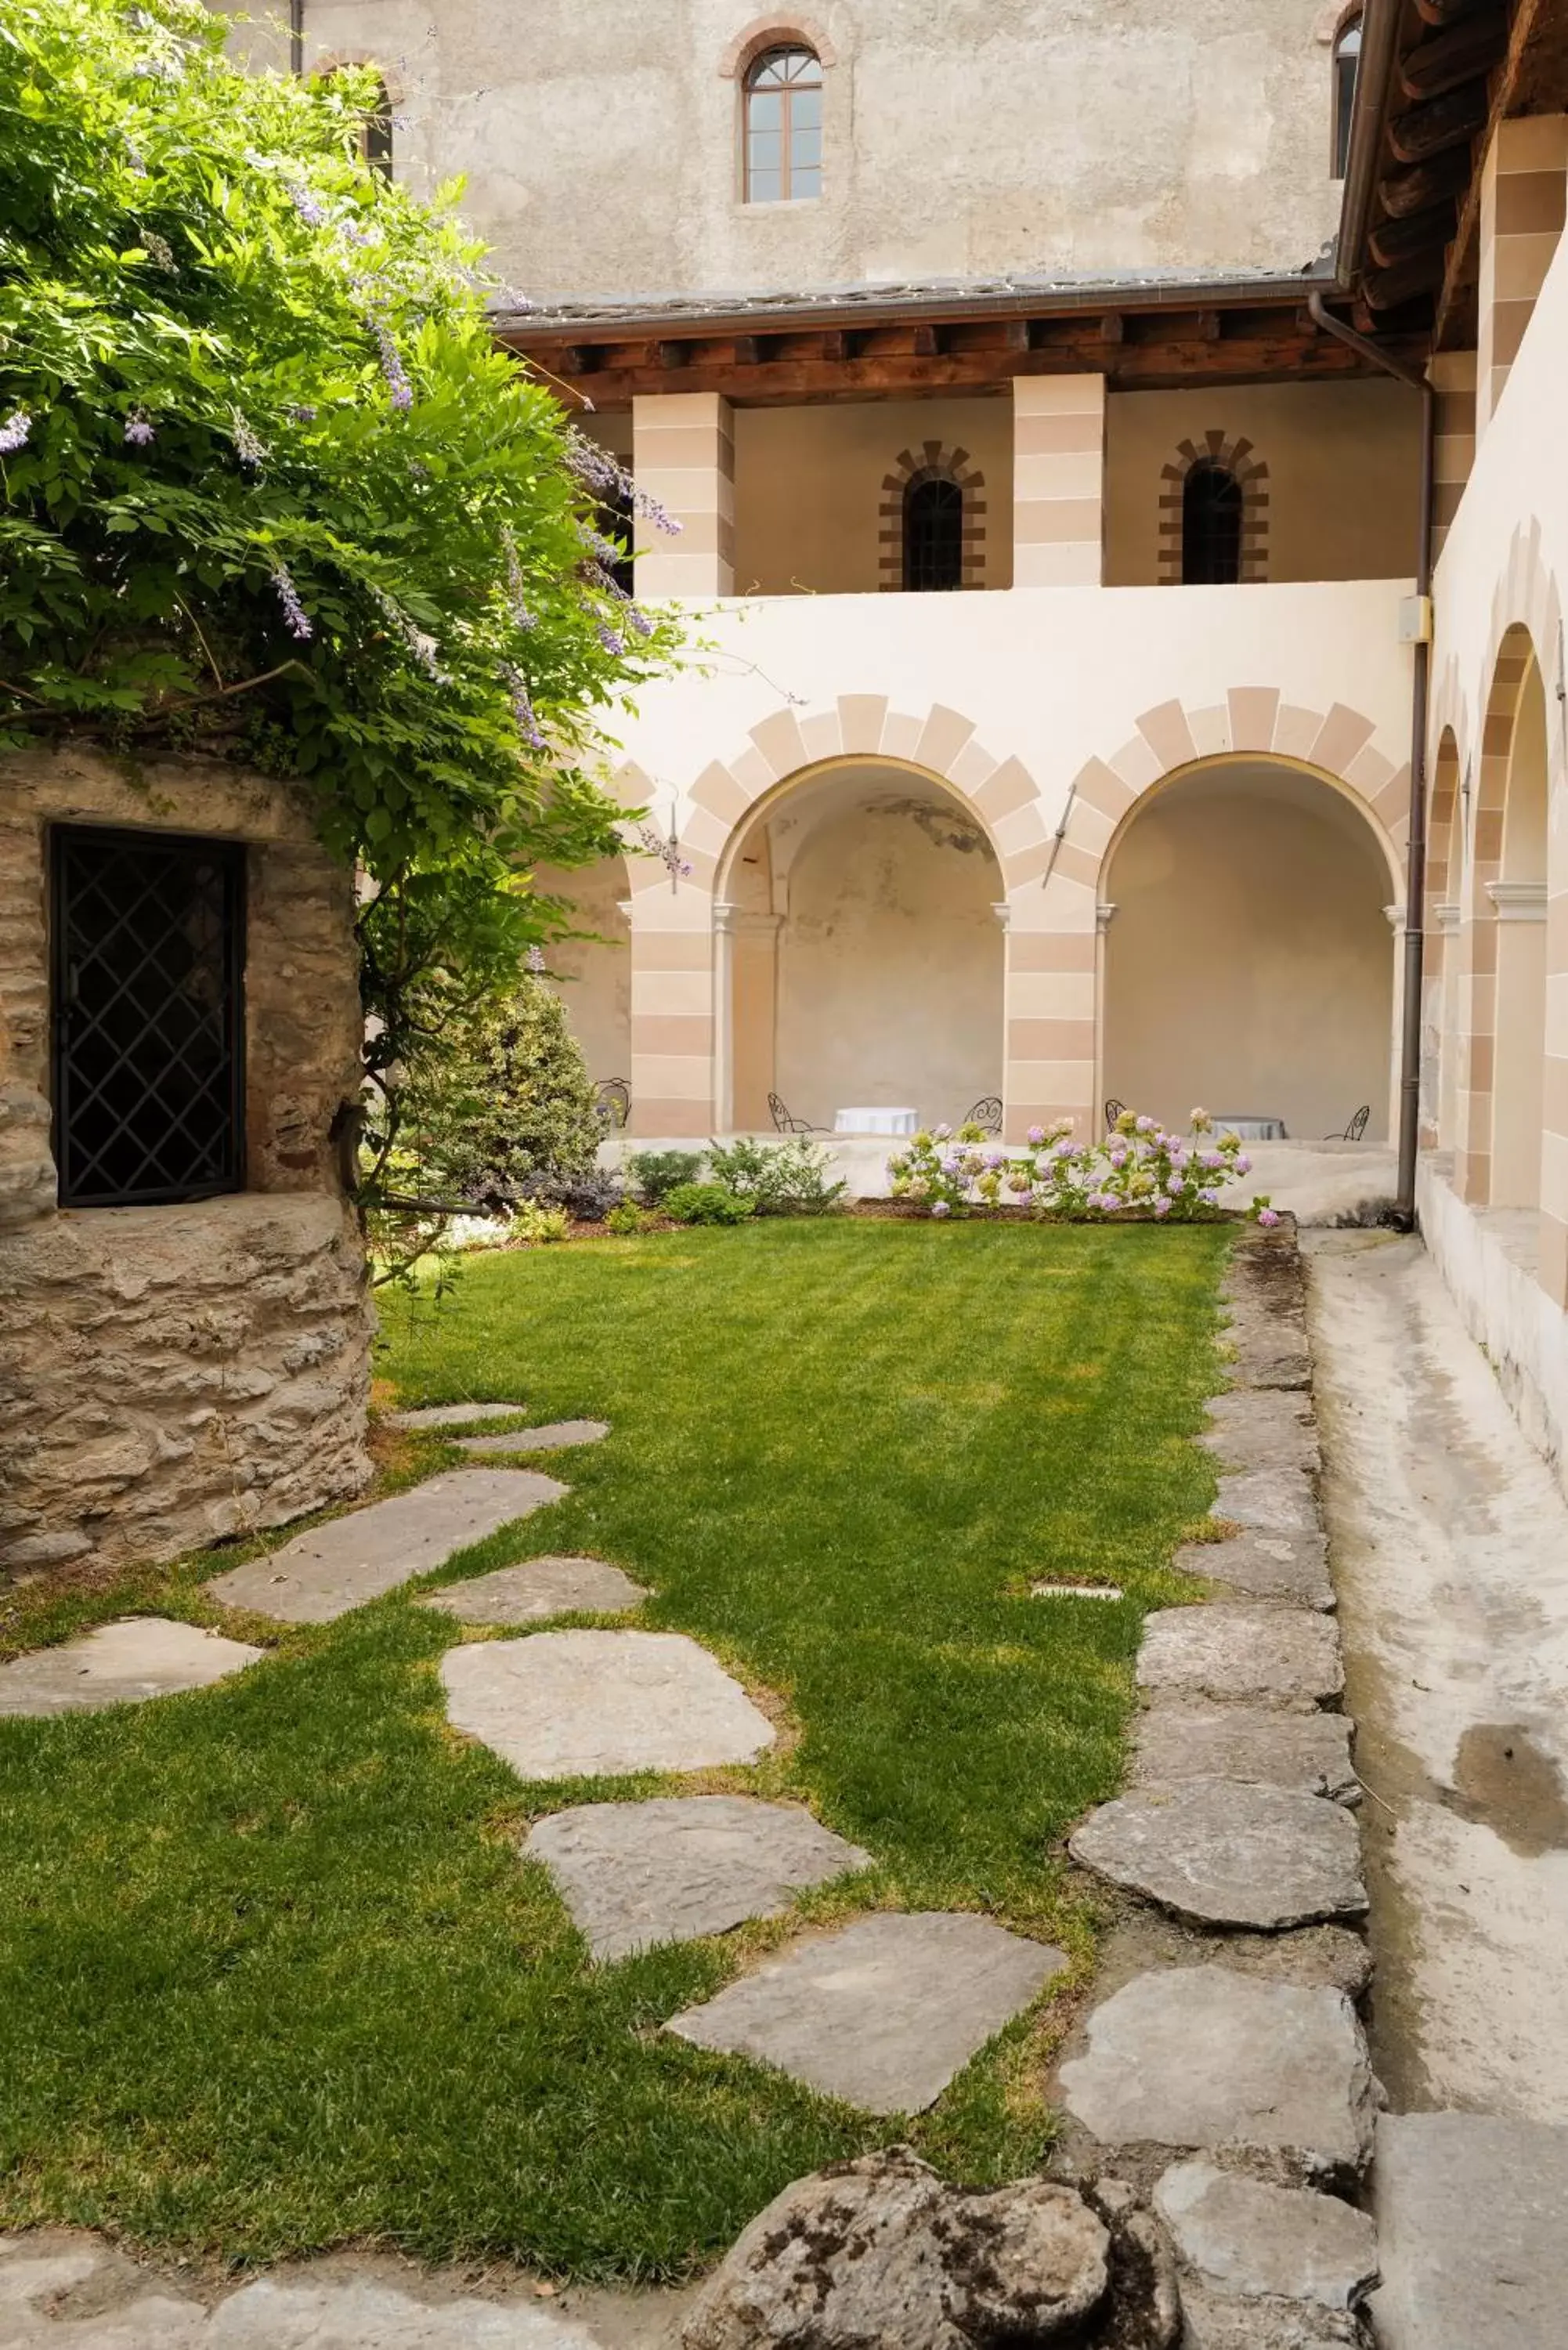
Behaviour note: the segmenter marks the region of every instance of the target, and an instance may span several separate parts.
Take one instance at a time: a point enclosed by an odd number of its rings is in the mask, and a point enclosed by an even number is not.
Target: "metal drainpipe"
[[[305,0],[289,0],[289,43],[291,73],[297,78],[304,74],[304,33]]]
[[[1429,632],[1414,646],[1414,661],[1397,1172],[1395,1220],[1400,1231],[1413,1231],[1416,1222],[1416,1178],[1418,1149],[1427,825],[1426,771],[1430,651]],[[1423,405],[1420,507],[1416,578],[1417,597],[1429,598],[1434,501],[1436,393],[1427,378],[1389,357],[1375,344],[1327,311],[1321,290],[1313,289],[1306,306],[1315,324],[1368,361],[1419,393]]]

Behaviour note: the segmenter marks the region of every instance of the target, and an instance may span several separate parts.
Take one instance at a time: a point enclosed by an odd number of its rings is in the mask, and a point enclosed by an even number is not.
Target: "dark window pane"
[[[1362,40],[1362,20],[1357,16],[1343,30],[1334,45],[1333,70],[1334,131],[1333,135],[1334,175],[1337,180],[1345,177],[1351,136],[1353,107]]]
[[[1240,484],[1228,468],[1211,461],[1201,461],[1191,468],[1184,484],[1182,511],[1182,584],[1235,584],[1240,577],[1243,500]]]
[[[906,493],[904,513],[904,588],[912,592],[956,590],[962,585],[963,493],[956,483],[943,478],[931,478],[913,483]]]
[[[243,1180],[243,1065],[244,851],[228,843],[63,827],[52,835],[55,1149],[62,1205],[173,1201],[239,1188]]]

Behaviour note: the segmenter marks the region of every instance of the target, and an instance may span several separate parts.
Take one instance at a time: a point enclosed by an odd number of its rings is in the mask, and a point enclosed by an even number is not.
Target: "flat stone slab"
[[[1176,1570],[1223,1583],[1249,1596],[1334,1612],[1337,1597],[1328,1572],[1326,1537],[1321,1531],[1287,1533],[1249,1530],[1219,1542],[1187,1544],[1174,1553],[1171,1564]]]
[[[1255,1978],[1205,1964],[1144,1973],[1124,1986],[1088,2017],[1085,2051],[1059,2069],[1064,2101],[1076,2118],[1106,2147],[1148,2143],[1191,2149],[1232,2147],[1290,2152],[1312,2173],[1356,2171],[1372,2147],[1373,2087],[1364,2037],[1349,2001],[1342,1991]]]
[[[1282,2188],[1221,2170],[1209,2161],[1198,2159],[1170,2167],[1157,2182],[1153,2205],[1169,2231],[1180,2263],[1205,2284],[1241,2298],[1309,2302],[1329,2309],[1350,2310],[1361,2302],[1377,2276],[1376,2236],[1372,2220],[1343,2200],[1301,2189]]]
[[[1182,2350],[1366,2350],[1366,2335],[1356,2314],[1327,2310],[1319,2304],[1236,2296],[1221,2293],[1184,2277],[1180,2290]]]
[[[464,1426],[508,1416],[523,1416],[530,1407],[519,1402],[471,1402],[446,1405],[436,1405],[393,1411],[385,1415],[387,1424],[399,1429],[416,1430]]]
[[[461,1450],[470,1455],[549,1451],[589,1444],[601,1440],[610,1433],[609,1424],[591,1419],[573,1419],[507,1432],[457,1440]]]
[[[327,1622],[441,1565],[454,1553],[564,1497],[569,1488],[535,1471],[452,1471],[307,1532],[278,1549],[214,1578],[205,1588],[219,1602],[290,1622]]]
[[[1287,1467],[1271,1467],[1220,1476],[1213,1514],[1251,1530],[1277,1534],[1311,1534],[1319,1531],[1320,1523],[1313,1481],[1303,1471]],[[503,1440],[477,1440],[493,1442]]]
[[[1321,1466],[1321,1450],[1310,1398],[1292,1391],[1237,1388],[1210,1398],[1206,1408],[1211,1423],[1197,1440],[1218,1458],[1236,1470],[1283,1469],[1314,1473]]]
[[[522,1848],[547,1868],[596,1960],[614,1960],[656,1944],[718,1934],[748,1918],[772,1916],[788,1908],[795,1892],[871,1865],[871,1855],[833,1834],[802,1808],[735,1796],[711,1795],[573,1807],[537,1822]]]
[[[1271,1931],[1365,1913],[1367,1904],[1359,1867],[1359,1834],[1345,1809],[1314,1794],[1272,1785],[1199,1776],[1167,1787],[1144,1789],[1100,1806],[1068,1840],[1072,1857],[1096,1874],[1194,1923]]]
[[[1320,1615],[1280,1607],[1215,1604],[1152,1613],[1147,1618],[1137,1669],[1138,1687],[1150,1691],[1178,1692],[1219,1701],[1307,1708],[1341,1693],[1344,1683],[1337,1633],[1333,1622]]]
[[[1017,1936],[982,1917],[955,1913],[878,1914],[859,1919],[839,1932],[797,1945],[701,2005],[674,2017],[665,2028],[701,2048],[747,2056],[779,2068],[820,2092],[878,2115],[919,2112],[933,2104],[961,2067],[1069,1961],[1061,1950]]]
[[[1164,1700],[1140,1713],[1135,1725],[1134,1783],[1141,1786],[1163,1786],[1195,1778],[1216,1777],[1289,1789],[1345,1803],[1358,1801],[1361,1788],[1351,1758],[1350,1722],[1343,1716],[1322,1712],[1296,1713],[1278,1709]]]
[[[257,1661],[266,1651],[182,1622],[151,1617],[122,1619],[101,1625],[62,1645],[28,1653],[0,1668],[0,1716],[47,1716],[106,1708],[210,1686]]]
[[[1568,2127],[1456,2113],[1379,2116],[1373,2187],[1384,2282],[1370,2304],[1381,2350],[1562,2350],[1568,2322]]]
[[[461,1646],[446,1651],[441,1667],[452,1724],[488,1745],[527,1781],[621,1775],[640,1771],[684,1772],[751,1762],[774,1743],[776,1731],[735,1681],[698,1642],[677,1634],[582,1629]]]
[[[648,1596],[645,1589],[611,1564],[588,1556],[546,1555],[448,1585],[428,1595],[421,1604],[441,1610],[470,1625],[517,1626],[574,1612],[618,1613],[634,1608]]]

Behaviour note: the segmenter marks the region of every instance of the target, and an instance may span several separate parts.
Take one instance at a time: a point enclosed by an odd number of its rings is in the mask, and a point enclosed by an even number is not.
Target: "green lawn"
[[[657,2031],[787,1929],[763,1927],[593,1970],[543,1874],[515,1856],[519,1825],[564,1803],[689,1784],[651,1779],[532,1787],[445,1730],[435,1664],[458,1628],[402,1592],[329,1626],[286,1632],[267,1664],[213,1691],[49,1724],[0,1721],[0,2223],[65,2220],[237,2261],[373,2238],[431,2257],[493,2251],[575,2275],[670,2277],[715,2254],[783,2184],[828,2159],[905,2136],[955,2174],[987,2180],[1035,2164],[1051,2126],[1035,2087],[1051,2009],[1005,2033],[920,2120],[881,2124]],[[1055,1857],[1064,1827],[1116,1787],[1141,1609],[1190,1593],[1163,1564],[1213,1495],[1210,1460],[1189,1441],[1217,1375],[1211,1342],[1225,1232],[843,1222],[597,1243],[472,1261],[447,1304],[387,1306],[381,1364],[406,1402],[518,1397],[541,1419],[594,1414],[614,1424],[608,1441],[550,1462],[574,1488],[567,1501],[459,1557],[424,1586],[543,1551],[595,1551],[652,1587],[644,1621],[700,1637],[762,1696],[787,1732],[761,1770],[710,1774],[702,1783],[796,1795],[877,1857],[877,1875],[803,1905],[816,1917],[866,1905],[976,1907],[1088,1956],[1092,1918]],[[200,1586],[234,1551],[35,1612],[35,1638],[135,1607],[218,1621]],[[1116,1580],[1123,1604],[1029,1598],[1036,1575]],[[419,1474],[456,1457],[431,1441],[400,1464]]]

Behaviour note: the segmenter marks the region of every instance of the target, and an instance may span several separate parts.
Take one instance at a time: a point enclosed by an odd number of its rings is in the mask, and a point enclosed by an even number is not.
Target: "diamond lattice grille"
[[[62,1204],[78,1206],[172,1201],[237,1189],[243,1181],[242,1010],[244,852],[232,845],[167,836],[61,827],[53,837],[56,1155]]]

